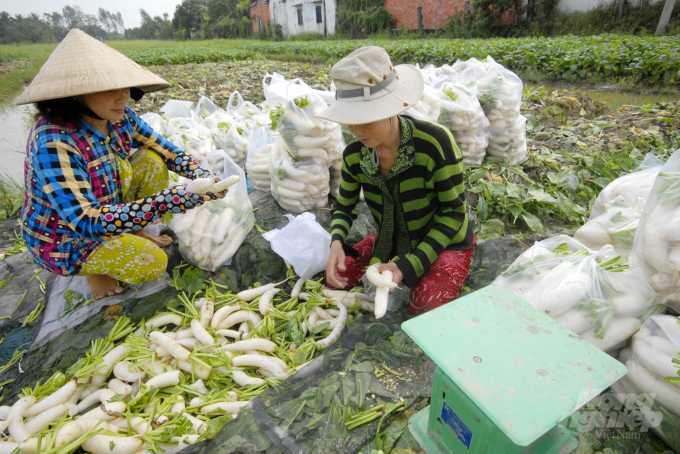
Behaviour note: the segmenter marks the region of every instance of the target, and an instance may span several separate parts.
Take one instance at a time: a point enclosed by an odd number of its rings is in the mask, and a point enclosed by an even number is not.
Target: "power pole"
[[[666,0],[664,8],[662,12],[658,26],[656,32],[657,35],[661,35],[664,33],[667,26],[670,20],[675,4],[675,0]]]

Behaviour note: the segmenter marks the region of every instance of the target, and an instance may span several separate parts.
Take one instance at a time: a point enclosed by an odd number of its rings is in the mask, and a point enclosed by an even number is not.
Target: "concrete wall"
[[[563,13],[583,12],[587,12],[599,5],[600,1],[598,0],[560,0],[557,8],[558,12]],[[628,0],[627,0],[629,8],[639,8],[644,1],[644,5],[654,4],[665,0]],[[609,0],[609,3],[618,3],[618,0]]]
[[[269,7],[270,5],[271,22],[282,26],[283,37],[307,33],[311,33],[331,35],[334,34],[336,19],[336,5],[335,0],[270,0]],[[321,6],[322,10],[322,19],[321,23],[317,23],[316,10],[316,6]],[[298,22],[298,10],[300,10],[302,15],[302,26]]]
[[[258,22],[257,18],[261,18],[262,27],[266,29],[271,19],[270,16],[269,4],[261,1],[258,1],[251,6],[250,10],[250,14],[252,22],[254,32],[259,32]]]
[[[464,11],[466,0],[385,0],[384,7],[393,15],[398,19],[393,28],[400,28],[405,25],[410,29],[418,29],[418,8],[422,6],[423,12],[424,29],[443,28],[448,16],[450,16],[458,11]]]

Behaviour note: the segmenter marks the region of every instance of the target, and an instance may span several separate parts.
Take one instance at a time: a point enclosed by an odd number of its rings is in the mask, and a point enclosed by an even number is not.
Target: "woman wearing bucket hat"
[[[464,190],[462,156],[449,130],[438,124],[417,120],[401,114],[419,100],[423,92],[424,82],[418,69],[409,65],[392,66],[389,56],[383,48],[370,46],[357,49],[332,67],[331,76],[337,88],[335,102],[318,116],[347,126],[357,139],[344,150],[339,194],[333,206],[331,226],[332,239],[331,252],[326,267],[326,281],[336,288],[359,285],[361,276],[368,263],[380,262],[379,270],[392,270],[395,283],[404,282],[411,290],[409,311],[413,314],[425,312],[457,298],[467,276],[476,239],[467,215]],[[344,242],[356,215],[355,208],[361,188],[378,228],[377,232],[350,248]]]
[[[113,49],[77,29],[72,29],[52,53],[32,82],[17,100],[17,104],[36,103],[36,122],[29,134],[25,167],[25,199],[21,215],[23,237],[34,260],[40,267],[60,275],[86,275],[93,299],[124,291],[116,282],[139,283],[160,278],[167,266],[167,257],[160,247],[169,245],[172,241],[168,236],[154,237],[143,233],[144,227],[167,213],[181,213],[223,194],[204,195],[190,194],[179,188],[168,188],[168,169],[190,178],[210,176],[189,155],[155,132],[126,105],[129,98],[140,99],[144,93],[167,88],[170,84]],[[132,156],[131,148],[141,149]]]

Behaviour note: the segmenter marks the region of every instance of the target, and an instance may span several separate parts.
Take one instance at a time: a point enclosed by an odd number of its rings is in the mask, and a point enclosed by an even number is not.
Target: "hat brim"
[[[398,82],[396,86],[391,92],[380,97],[368,100],[359,99],[355,100],[337,100],[317,116],[340,124],[355,125],[365,124],[393,117],[405,111],[419,101],[424,89],[424,81],[418,68],[413,65],[396,65],[394,68],[397,74]]]

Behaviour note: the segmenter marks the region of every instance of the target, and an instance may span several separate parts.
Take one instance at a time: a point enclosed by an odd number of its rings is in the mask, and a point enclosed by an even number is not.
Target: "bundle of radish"
[[[385,315],[387,311],[389,290],[397,287],[397,284],[392,280],[393,276],[393,272],[388,270],[380,271],[377,267],[377,263],[368,267],[366,271],[366,277],[376,288],[374,303],[375,305],[375,317],[379,319]]]
[[[620,255],[615,255],[613,247],[606,246],[596,253],[588,249],[575,239],[562,235],[536,243],[519,257],[494,283],[505,287],[564,326],[604,351],[614,350],[638,331],[644,319],[665,309],[660,303],[653,290],[646,281],[640,269],[630,270]]]
[[[196,193],[219,192],[229,187],[228,193],[222,198],[208,202],[183,214],[175,216],[170,226],[177,235],[180,253],[186,260],[202,269],[212,271],[229,262],[253,226],[254,220],[251,202],[248,198],[244,172],[231,159],[225,152],[219,150],[209,155],[205,162],[214,164],[221,172],[212,171],[224,179],[216,183],[213,179],[199,179],[188,182],[186,186],[187,191]]]
[[[261,126],[256,128],[249,142],[246,163],[246,170],[251,188],[270,192],[271,180],[269,173],[269,157],[273,142],[277,139],[277,134],[272,132],[266,127]]]
[[[633,207],[641,212],[644,207],[652,189],[655,180],[662,168],[664,163],[651,153],[648,153],[644,160],[635,172],[621,176],[610,183],[602,190],[596,199],[591,209],[590,216],[591,220],[603,214],[608,210],[613,207],[615,203],[619,204],[624,201],[628,206]]]
[[[668,159],[655,181],[641,217],[635,236],[633,251],[630,257],[631,263],[639,263],[651,285],[662,299],[663,303],[680,311],[680,149]]]
[[[676,451],[680,451],[680,439],[678,432],[680,421],[680,325],[677,317],[666,315],[656,315],[647,319],[632,340],[632,347],[621,352],[619,359],[628,367],[628,374],[612,386],[612,390],[621,396],[628,396],[631,392],[639,401],[644,395],[647,408],[643,408],[644,424],[649,427]]]
[[[242,120],[233,118],[231,115],[223,111],[217,111],[203,121],[209,128],[211,133],[216,147],[225,151],[239,167],[244,168],[249,137],[251,133],[251,125]]]
[[[442,100],[440,100],[441,110],[439,122],[450,129],[462,154],[464,163],[470,165],[480,165],[486,154],[486,150],[489,140],[489,122],[478,100],[474,86],[467,86],[457,83],[446,82],[441,85]]]
[[[411,116],[416,119],[421,120],[436,122],[439,120],[441,107],[440,104],[440,93],[429,85],[425,85],[423,93],[419,101],[405,112],[405,114]]]
[[[328,165],[318,165],[302,160],[292,158],[283,139],[279,138],[274,143],[270,152],[269,169],[271,181],[271,194],[283,209],[293,212],[298,213],[326,206],[328,202],[328,195],[330,191],[329,182],[330,177]]]
[[[484,63],[488,69],[484,77],[478,80],[476,84],[479,102],[490,123],[490,135],[487,154],[501,158],[512,165],[516,164],[526,157],[527,152],[526,143],[526,118],[520,115],[520,108],[523,92],[523,84],[521,80],[516,74],[493,61],[492,57],[488,57]]]
[[[592,218],[584,225],[579,228],[574,235],[574,238],[581,242],[587,247],[596,251],[609,244],[613,246],[616,253],[627,259],[632,250],[634,242],[635,234],[641,215],[641,211],[629,205],[626,199],[620,197],[619,201],[604,213],[599,216]]]

